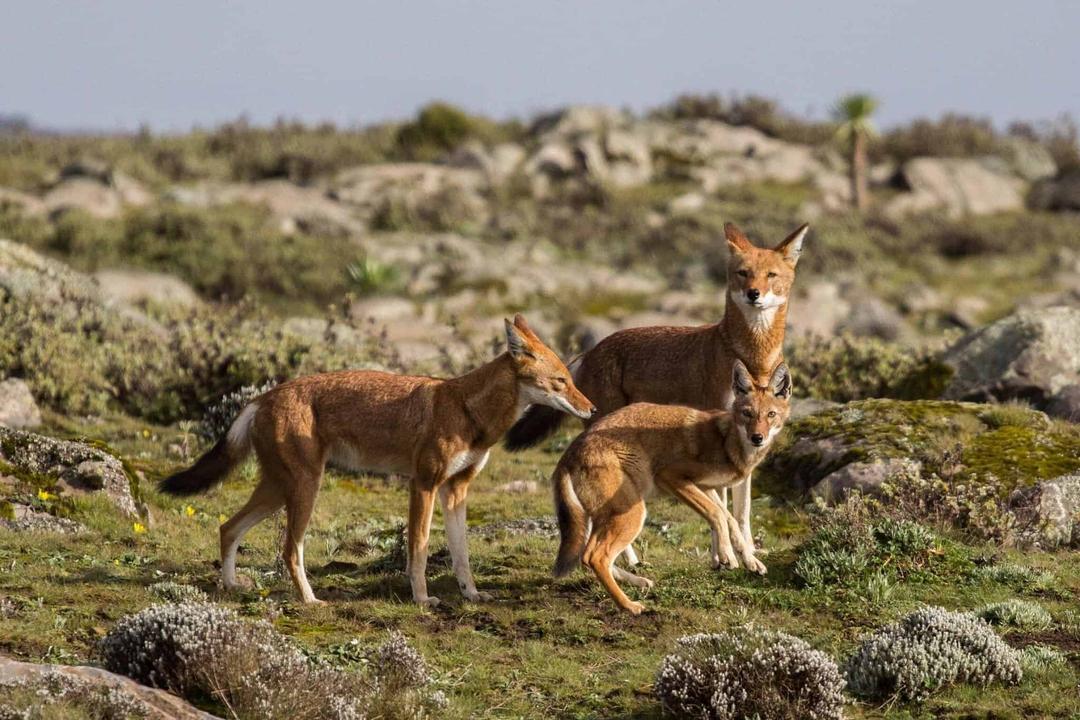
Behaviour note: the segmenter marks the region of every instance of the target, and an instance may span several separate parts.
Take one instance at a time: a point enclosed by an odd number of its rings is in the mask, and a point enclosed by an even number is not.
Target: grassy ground
[[[1016,596],[1036,600],[1060,620],[1080,599],[1080,554],[1001,551],[989,546],[960,546],[945,539],[947,560],[940,571],[883,586],[824,591],[802,588],[791,571],[799,544],[810,530],[804,512],[755,504],[756,527],[764,530],[768,576],[709,569],[707,527],[687,510],[665,499],[654,499],[638,547],[656,587],[642,598],[652,612],[635,619],[618,611],[593,579],[581,572],[564,581],[554,581],[549,573],[557,542],[554,536],[505,528],[505,522],[552,515],[545,481],[557,455],[542,449],[515,457],[498,451],[470,494],[470,547],[479,587],[497,595],[491,604],[463,604],[451,573],[439,517],[435,520],[429,587],[444,603],[430,612],[411,605],[399,540],[408,498],[405,487],[382,479],[328,474],[307,539],[307,565],[316,593],[331,603],[313,609],[296,603],[290,581],[281,574],[277,557],[281,518],[269,520],[249,534],[240,553],[241,573],[253,582],[250,592],[227,595],[216,589],[219,521],[241,505],[254,480],[248,471],[210,494],[182,503],[143,488],[154,514],[150,529],[139,534],[100,500],[79,502],[75,516],[91,530],[80,536],[29,536],[0,531],[0,595],[13,600],[13,615],[0,621],[0,651],[23,659],[72,663],[90,661],[94,644],[120,617],[153,603],[148,585],[166,579],[198,585],[218,601],[252,615],[272,617],[276,625],[313,652],[336,656],[347,641],[376,642],[388,628],[399,628],[430,660],[452,700],[447,717],[540,717],[619,718],[660,716],[650,688],[658,662],[679,636],[753,622],[792,633],[840,659],[849,654],[859,636],[926,602],[961,610]],[[1070,664],[1027,676],[1018,688],[952,689],[919,706],[851,706],[850,717],[1079,718],[1080,631],[1059,630],[1006,636],[1014,644],[1051,643],[1070,653]],[[53,416],[49,432],[101,438],[123,453],[151,479],[182,461],[184,434],[175,428],[147,427],[122,418],[83,426]],[[1010,562],[1051,573],[1051,582],[979,580],[976,565]],[[516,479],[538,480],[540,493],[508,496],[495,488]]]

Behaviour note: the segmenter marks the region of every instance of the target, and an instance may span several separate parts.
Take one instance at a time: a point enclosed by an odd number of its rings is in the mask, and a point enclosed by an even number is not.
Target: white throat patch
[[[751,330],[756,333],[763,333],[772,328],[778,309],[787,301],[786,297],[776,295],[770,291],[760,298],[756,306],[748,305],[743,298],[732,298],[738,307]]]

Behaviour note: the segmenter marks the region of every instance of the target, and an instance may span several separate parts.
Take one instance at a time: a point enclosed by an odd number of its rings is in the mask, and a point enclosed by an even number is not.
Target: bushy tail
[[[251,450],[250,429],[257,407],[257,403],[251,403],[244,409],[231,426],[225,437],[221,438],[212,448],[198,459],[195,464],[160,481],[158,488],[161,492],[178,496],[193,495],[207,490],[220,482],[249,455]]]
[[[525,413],[509,430],[504,440],[505,449],[514,452],[532,447],[549,437],[557,430],[565,417],[564,413],[556,409],[541,405],[533,405]]]
[[[570,473],[560,466],[556,470],[553,479],[554,498],[560,535],[560,544],[553,572],[555,577],[562,577],[570,573],[580,564],[588,536],[588,519],[573,487]]]

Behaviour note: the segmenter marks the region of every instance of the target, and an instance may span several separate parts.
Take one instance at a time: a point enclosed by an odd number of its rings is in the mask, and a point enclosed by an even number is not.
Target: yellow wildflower
[[[38,499],[44,501],[48,501],[56,498],[57,496],[55,494],[51,493],[44,489],[39,489],[37,495]]]
[[[194,507],[188,504],[184,509],[184,513],[186,516],[191,517],[195,515],[196,511]]]
[[[133,523],[133,531],[137,534],[142,534],[146,532],[146,527],[141,523],[137,521]]]

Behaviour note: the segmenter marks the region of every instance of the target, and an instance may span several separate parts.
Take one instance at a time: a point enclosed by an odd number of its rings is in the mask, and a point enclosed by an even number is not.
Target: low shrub
[[[851,693],[865,700],[922,700],[945,686],[964,683],[984,686],[998,682],[1015,685],[1023,678],[1019,654],[1002,641],[986,623],[967,614],[950,612],[938,607],[928,607],[917,611],[863,639],[861,645],[845,663],[843,669]]]
[[[150,585],[148,589],[151,595],[159,601],[170,603],[195,603],[208,601],[208,596],[200,589],[196,587],[171,581],[164,581]]]
[[[1037,591],[1052,587],[1055,583],[1055,578],[1052,573],[1013,563],[1001,563],[981,566],[974,569],[973,573],[974,579],[995,583],[1004,584],[1020,591]]]
[[[823,508],[813,519],[814,534],[800,547],[793,572],[806,586],[814,588],[837,586],[861,590],[866,590],[878,584],[920,573],[932,572],[939,559],[938,542],[933,532],[921,525],[905,520],[875,517],[870,507],[857,495],[835,509]]]
[[[986,605],[975,612],[976,616],[995,626],[1011,627],[1023,630],[1040,630],[1048,628],[1053,622],[1050,613],[1038,604],[1028,601],[1015,599]]]
[[[431,691],[431,676],[425,662],[400,635],[392,635],[390,640],[372,653],[368,672],[349,672],[310,658],[266,622],[250,623],[240,619],[232,610],[208,603],[160,604],[120,620],[99,644],[98,652],[105,667],[152,686],[167,689],[190,699],[223,703],[239,718],[283,719],[326,718],[357,719],[365,717],[414,718],[445,702],[441,694]]]
[[[823,652],[815,650],[802,640],[784,633],[749,626],[741,629],[714,634],[700,634],[680,638],[674,652],[663,659],[653,688],[665,710],[678,717],[717,720],[757,717],[779,720],[805,720],[841,718],[843,714],[843,680],[834,661]]]
[[[1038,673],[1062,666],[1068,662],[1068,656],[1056,647],[1045,645],[1036,644],[1025,647],[1021,653],[1021,663],[1025,672]]]
[[[0,682],[0,720],[49,720],[74,716],[91,720],[133,720],[151,717],[151,709],[145,702],[129,694],[118,685],[92,682],[59,672],[45,672],[38,678],[10,678]]]
[[[785,358],[794,373],[796,394],[841,402],[869,398],[929,399],[940,397],[951,375],[950,369],[936,361],[931,353],[880,340],[844,335],[829,339],[812,337],[795,340],[785,349]]]

